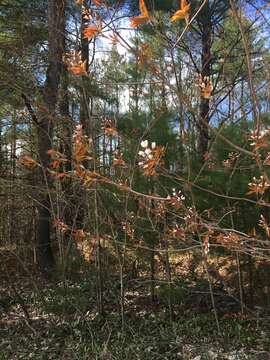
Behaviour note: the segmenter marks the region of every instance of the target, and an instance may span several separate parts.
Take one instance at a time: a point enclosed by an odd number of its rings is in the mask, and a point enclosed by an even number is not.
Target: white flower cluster
[[[199,86],[201,91],[201,95],[205,98],[208,99],[211,97],[213,89],[213,85],[212,84],[209,76],[205,76],[203,77],[200,73],[199,75],[199,79],[198,86]]]
[[[196,220],[196,211],[194,207],[188,207],[187,215],[184,218],[185,222],[194,221]]]
[[[209,238],[207,237],[205,237],[203,243],[203,250],[205,255],[207,256],[209,254],[210,248]]]
[[[179,201],[183,201],[185,200],[185,196],[181,193],[181,191],[180,189],[177,193],[175,188],[172,189],[172,190],[172,196],[168,195],[167,198],[169,200],[173,198],[178,201],[181,202]]]
[[[253,177],[253,182],[248,183],[248,186],[252,187],[253,186],[257,186],[259,188],[265,188],[265,189],[270,187],[270,183],[267,180],[262,174],[258,180],[256,177]]]
[[[256,146],[258,142],[258,141],[262,141],[262,140],[267,138],[270,134],[270,129],[262,128],[258,131],[259,130],[252,130],[250,137],[250,141],[252,141],[250,145],[252,146]]]
[[[205,76],[205,77],[200,76],[200,84],[199,86],[203,89],[205,89],[210,82],[210,78],[209,76]]]
[[[141,158],[143,160],[139,162],[138,165],[144,167],[142,168],[147,167],[147,166],[146,162],[153,159],[153,149],[154,151],[156,147],[156,143],[154,142],[151,143],[151,147],[149,147],[149,143],[148,140],[145,140],[141,142],[141,146],[143,149],[138,152],[138,154]]]
[[[178,193],[174,187],[172,190],[172,195],[169,195],[167,196],[168,204],[172,206],[177,210],[178,210],[183,207],[184,204],[183,203],[185,199],[185,197],[181,192],[179,189]]]
[[[75,143],[79,143],[82,140],[83,136],[83,130],[82,125],[78,124],[79,125],[76,125],[73,135],[73,139],[75,140]]]

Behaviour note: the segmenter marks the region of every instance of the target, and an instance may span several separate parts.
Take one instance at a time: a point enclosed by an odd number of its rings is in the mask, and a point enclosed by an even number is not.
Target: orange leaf
[[[54,157],[59,153],[57,151],[53,149],[49,149],[47,152],[48,155],[52,157]]]
[[[74,157],[76,162],[81,162],[85,160],[90,160],[91,158],[88,153],[89,147],[87,143],[79,143],[75,145]]]
[[[57,173],[56,177],[61,179],[62,178],[66,177],[68,175],[66,173],[62,172],[61,173]]]
[[[20,164],[30,169],[33,169],[38,166],[38,163],[28,155],[22,155],[19,160]]]
[[[148,17],[141,15],[140,16],[134,17],[130,19],[131,23],[130,22],[130,26],[134,28],[139,26],[140,25],[145,24],[149,19]]]
[[[88,27],[83,30],[83,38],[86,38],[90,40],[91,39],[97,35],[100,31],[100,30],[97,26],[93,25]]]
[[[68,70],[75,75],[87,75],[86,68],[86,61],[83,61],[85,62],[75,64],[68,67]]]
[[[56,169],[60,166],[61,162],[60,160],[54,160],[51,164],[51,168]]]
[[[153,52],[149,45],[145,43],[140,45],[140,49],[138,51],[138,56],[139,64],[144,67],[145,65],[146,64],[150,62],[153,57]]]
[[[102,1],[100,0],[92,0],[95,5],[97,6],[101,6],[102,5]]]
[[[57,228],[60,232],[65,233],[68,229],[68,228],[67,224],[66,224],[59,219],[55,219],[53,222],[53,226]]]
[[[189,16],[190,4],[185,0],[181,0],[181,2],[180,9],[174,13],[175,14],[171,17],[171,21],[176,21],[185,19],[188,24]]]
[[[205,87],[201,89],[201,96],[205,98],[206,99],[210,99],[213,89],[213,87],[211,83],[208,83]]]
[[[150,18],[147,8],[144,2],[144,0],[140,0],[139,2],[140,12],[141,10],[141,15],[134,17],[130,19],[131,23],[130,25],[134,28],[147,22]]]
[[[113,166],[124,166],[125,168],[125,164],[126,165],[124,160],[121,158],[115,158],[113,161],[112,167]]]
[[[180,3],[180,8],[182,9],[186,7],[187,6],[189,6],[189,4],[187,0],[181,0]]]
[[[105,135],[110,136],[117,136],[117,134],[118,134],[116,129],[112,127],[105,127],[104,130]]]
[[[75,230],[73,233],[74,238],[76,242],[80,242],[84,240],[85,240],[85,239],[87,235],[84,231],[83,229],[77,229],[79,230]]]
[[[140,0],[139,3],[139,7],[142,15],[143,15],[148,18],[149,18],[149,14],[146,6],[144,2],[144,0]]]

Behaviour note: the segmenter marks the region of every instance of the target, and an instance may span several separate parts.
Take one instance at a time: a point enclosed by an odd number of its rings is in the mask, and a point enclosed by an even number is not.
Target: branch
[[[36,125],[39,125],[38,119],[33,109],[29,99],[27,97],[23,92],[21,95],[24,101],[25,105],[28,110],[29,114],[30,114],[33,121]]]

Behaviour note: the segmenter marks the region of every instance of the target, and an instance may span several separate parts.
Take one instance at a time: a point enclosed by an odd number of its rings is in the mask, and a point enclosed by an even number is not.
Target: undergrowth
[[[270,349],[269,340],[269,328],[267,317],[261,317],[252,315],[236,313],[219,313],[219,322],[221,334],[217,334],[217,328],[213,311],[204,312],[183,301],[189,295],[182,283],[173,289],[173,294],[175,306],[173,319],[169,314],[162,288],[156,288],[160,299],[153,303],[149,300],[149,294],[147,288],[139,288],[133,293],[127,289],[126,296],[124,323],[121,318],[119,305],[109,292],[105,300],[105,312],[102,316],[98,314],[95,305],[95,287],[89,279],[79,282],[69,281],[52,284],[43,284],[35,289],[25,282],[23,287],[21,282],[15,283],[18,290],[19,298],[14,298],[9,287],[3,287],[1,291],[4,295],[1,307],[1,326],[0,359],[114,359],[118,360],[131,359],[165,359],[264,359]]]

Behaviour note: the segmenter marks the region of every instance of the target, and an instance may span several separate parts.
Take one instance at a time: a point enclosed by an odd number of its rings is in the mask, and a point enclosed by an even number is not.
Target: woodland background
[[[269,179],[270,151],[270,102],[269,1],[241,0],[140,1],[86,0],[0,0],[0,336],[0,356],[6,359],[269,359],[270,271]]]

